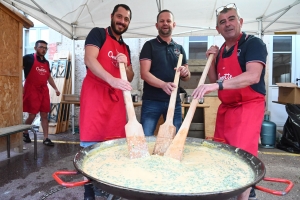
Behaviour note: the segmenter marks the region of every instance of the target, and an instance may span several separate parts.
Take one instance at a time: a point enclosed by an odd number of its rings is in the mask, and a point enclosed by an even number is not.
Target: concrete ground
[[[76,153],[80,150],[78,133],[74,135],[69,132],[52,135],[50,135],[50,139],[55,143],[55,147],[49,147],[42,144],[42,133],[38,133],[38,156],[37,160],[33,160],[33,143],[28,143],[24,144],[25,149],[22,154],[11,151],[11,159],[6,159],[6,152],[0,152],[0,199],[11,200],[38,200],[49,199],[54,200],[62,199],[83,200],[83,187],[66,188],[60,185],[52,178],[52,174],[56,171],[61,170],[74,170],[73,159]],[[300,200],[300,155],[288,153],[277,149],[266,149],[260,148],[259,157],[266,166],[266,177],[272,177],[288,179],[294,183],[294,187],[289,194],[282,196],[275,196],[267,193],[256,191],[259,200]],[[261,181],[258,185],[268,187],[277,190],[284,190],[285,185],[269,182]],[[63,179],[66,181],[82,181],[82,175],[75,175]],[[30,133],[32,139],[34,134]],[[98,197],[97,200],[103,199]]]

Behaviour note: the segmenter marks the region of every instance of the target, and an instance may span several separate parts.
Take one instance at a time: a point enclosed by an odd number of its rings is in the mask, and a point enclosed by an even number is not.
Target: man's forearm
[[[129,66],[127,66],[126,69],[126,73],[128,81],[131,82],[133,80],[134,74],[133,70],[131,65]]]
[[[50,76],[48,80],[48,81],[52,88],[56,91],[58,90],[54,81],[52,77]]]
[[[161,88],[162,88],[162,86],[165,82],[159,79],[149,72],[148,73],[143,75],[142,78],[145,81],[150,85],[154,87]]]

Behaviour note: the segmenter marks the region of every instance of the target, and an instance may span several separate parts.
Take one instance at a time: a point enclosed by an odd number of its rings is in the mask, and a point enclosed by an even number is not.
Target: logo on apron
[[[109,51],[108,54],[108,56],[111,60],[112,64],[116,67],[118,67],[118,63],[116,57],[117,56],[114,56],[112,51]]]
[[[40,66],[41,67],[36,67],[36,71],[41,75],[45,75],[47,72],[45,68],[44,70],[44,68]]]
[[[222,74],[218,73],[218,77],[220,77],[217,79],[224,80],[228,80],[232,78],[234,77],[230,74],[228,73],[227,73],[222,76],[220,75]]]

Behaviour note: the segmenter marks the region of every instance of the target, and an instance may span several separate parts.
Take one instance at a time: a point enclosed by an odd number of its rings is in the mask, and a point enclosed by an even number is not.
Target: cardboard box
[[[279,89],[278,102],[283,103],[300,104],[300,89],[296,84],[290,83],[275,83],[277,84]]]

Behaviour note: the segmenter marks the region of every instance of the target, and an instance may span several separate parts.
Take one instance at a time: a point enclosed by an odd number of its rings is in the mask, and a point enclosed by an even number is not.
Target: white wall
[[[267,60],[266,73],[266,77],[265,79],[267,88],[267,94],[266,98],[267,106],[266,110],[271,111],[270,120],[276,122],[278,129],[282,129],[287,117],[284,105],[277,104],[272,102],[278,100],[278,88],[273,86],[269,86],[269,71],[270,67],[272,67],[269,61],[270,57],[273,54],[269,50],[271,40],[270,39],[271,36],[265,36],[261,39],[266,43],[269,54]],[[135,75],[133,80],[131,84],[133,88],[132,93],[141,96],[142,92],[143,84],[143,80],[141,80],[140,75],[139,58],[140,52],[143,46],[146,41],[153,38],[126,38],[125,41],[130,47],[132,64]],[[75,94],[80,94],[82,82],[85,76],[86,72],[84,61],[84,40],[75,41]],[[60,34],[55,31],[51,30],[50,34],[49,43],[58,42],[57,50],[58,52],[62,50],[68,50],[72,53],[72,40]],[[219,36],[213,36],[208,39],[209,45],[216,45],[221,46],[224,41],[223,37]],[[188,39],[180,37],[175,37],[174,40],[178,43],[182,45],[186,48],[188,47]],[[79,108],[75,106],[75,115],[78,116],[79,115]],[[75,124],[78,125],[78,117],[76,117],[75,120]],[[300,54],[300,50],[297,50],[296,53]],[[299,58],[298,63],[299,65]],[[300,73],[299,76],[300,79]]]

